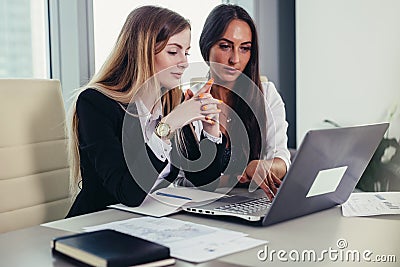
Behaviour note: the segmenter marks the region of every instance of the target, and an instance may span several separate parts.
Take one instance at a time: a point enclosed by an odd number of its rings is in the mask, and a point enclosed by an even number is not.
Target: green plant
[[[363,174],[358,183],[356,187],[364,191],[395,191],[400,190],[400,147],[399,142],[395,140],[397,139],[391,138],[390,139],[385,137],[382,140],[372,158]]]

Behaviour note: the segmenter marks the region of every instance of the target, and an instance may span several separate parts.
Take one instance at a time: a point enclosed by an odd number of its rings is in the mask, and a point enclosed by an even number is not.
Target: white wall
[[[199,43],[200,34],[207,16],[213,8],[221,3],[221,0],[194,1],[172,0],[118,0],[117,6],[113,1],[105,0],[93,0],[94,18],[95,57],[96,71],[100,69],[113,47],[120,31],[127,17],[132,10],[140,6],[147,5],[155,5],[168,8],[178,13],[189,20],[191,24],[191,34],[192,34],[189,62],[204,62],[200,52]],[[112,17],[111,21],[108,19]]]
[[[328,127],[322,120],[327,119],[333,120],[343,126],[387,121],[389,112],[397,103],[397,111],[389,131],[389,136],[399,139],[400,135],[400,6],[399,0],[297,0],[296,5],[296,65],[297,87],[297,140],[299,144],[307,130],[311,129]]]

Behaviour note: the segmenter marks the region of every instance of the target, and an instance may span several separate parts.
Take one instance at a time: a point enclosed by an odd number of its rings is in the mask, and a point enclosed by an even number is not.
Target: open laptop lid
[[[346,201],[354,189],[358,181],[366,168],[390,123],[382,123],[370,125],[317,130],[311,130],[305,136],[297,152],[293,162],[283,181],[268,213],[262,221],[262,225],[269,225],[329,208]]]

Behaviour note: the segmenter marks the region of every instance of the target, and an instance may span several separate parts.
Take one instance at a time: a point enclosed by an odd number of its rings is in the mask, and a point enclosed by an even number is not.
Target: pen
[[[182,196],[171,194],[159,192],[156,192],[156,195],[164,196],[169,197],[175,198],[188,200],[192,200],[192,199],[188,197]]]

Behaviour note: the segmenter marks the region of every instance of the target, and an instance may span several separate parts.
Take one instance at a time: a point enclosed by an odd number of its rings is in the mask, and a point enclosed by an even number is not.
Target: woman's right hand
[[[222,111],[218,107],[221,101],[212,97],[210,90],[214,80],[210,79],[196,94],[192,95],[188,92],[185,96],[185,101],[180,104],[171,111],[168,115],[164,117],[161,121],[168,124],[170,127],[172,132],[196,120],[200,120],[211,125],[217,124],[218,114]]]

